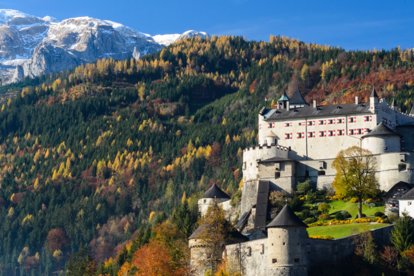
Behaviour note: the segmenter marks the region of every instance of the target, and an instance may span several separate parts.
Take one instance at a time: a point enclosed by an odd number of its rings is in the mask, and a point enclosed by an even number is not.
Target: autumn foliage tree
[[[364,199],[377,194],[379,186],[375,177],[376,161],[371,152],[360,147],[354,146],[345,150],[341,150],[338,154],[333,163],[333,167],[336,169],[336,173],[333,185],[336,194],[343,197],[356,197],[358,201],[358,217],[362,217],[362,203]]]
[[[226,237],[230,229],[228,222],[226,221],[224,212],[222,208],[216,203],[215,203],[209,207],[205,216],[201,217],[199,223],[200,226],[199,229],[200,230],[199,239],[203,240],[211,248],[211,252],[210,256],[205,260],[205,267],[211,267],[213,272],[216,270],[218,265],[221,261],[221,257]]]
[[[172,258],[167,249],[167,248],[157,241],[151,241],[139,249],[134,255],[131,263],[136,267],[137,271],[135,275],[140,276],[148,276],[171,275],[183,275],[181,270],[174,267]]]
[[[60,228],[55,228],[50,230],[47,236],[47,246],[50,252],[52,253],[56,251],[56,250],[60,250],[67,245],[69,241],[64,230]]]

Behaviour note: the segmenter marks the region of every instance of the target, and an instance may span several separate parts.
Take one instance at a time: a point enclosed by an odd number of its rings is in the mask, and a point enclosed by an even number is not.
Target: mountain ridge
[[[30,78],[71,69],[81,64],[93,62],[102,58],[110,58],[119,59],[136,58],[146,54],[155,52],[168,45],[180,39],[198,36],[203,37],[209,36],[204,32],[190,30],[180,34],[152,35],[135,30],[120,23],[109,20],[104,20],[86,16],[63,19],[59,21],[51,16],[37,17],[17,10],[5,9],[0,9],[0,77],[2,85],[20,81],[26,77]]]

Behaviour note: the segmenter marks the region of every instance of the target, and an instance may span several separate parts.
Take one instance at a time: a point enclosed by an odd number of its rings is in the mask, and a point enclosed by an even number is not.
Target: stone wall
[[[306,268],[302,270],[303,264],[300,265],[297,270],[287,267],[279,269],[273,269],[270,263],[270,253],[269,244],[273,243],[267,238],[235,244],[227,245],[224,254],[227,259],[228,264],[231,271],[241,273],[241,275],[255,275],[259,276],[276,275],[281,275],[285,272],[286,275],[293,275],[296,270],[296,275],[306,275]],[[354,240],[357,235],[334,240],[308,239],[303,239],[303,245],[306,250],[308,267],[318,265],[323,265],[329,263],[337,263],[354,254]],[[374,239],[378,245],[383,245],[389,242],[390,233],[393,226],[389,226],[371,231]],[[278,251],[271,254],[281,255],[289,255],[289,248],[281,246],[272,249]],[[290,246],[295,247],[294,242]]]
[[[232,272],[240,273],[243,275],[249,275],[264,276],[268,275],[266,270],[267,258],[267,237],[266,239],[262,239],[235,244],[226,246],[225,255],[227,259],[229,267]]]
[[[282,162],[266,163],[260,163],[258,169],[260,177],[260,180],[266,180],[270,181],[275,184],[281,189],[289,193],[293,192],[296,183],[295,170],[296,166],[294,161],[280,161]]]
[[[272,145],[266,146],[259,146],[246,148],[243,152],[243,179],[245,182],[248,181],[258,179],[259,175],[258,166],[260,161],[275,157],[288,158],[289,149],[287,148],[276,145]]]
[[[331,240],[309,239],[310,250],[309,259],[309,263],[312,265],[316,265],[330,263],[336,263],[345,258],[353,255],[355,249],[354,242],[356,235],[345,237],[346,238]],[[389,242],[390,233],[393,227],[392,225],[386,227],[374,230],[371,231],[371,232],[376,243],[381,245],[386,244]]]

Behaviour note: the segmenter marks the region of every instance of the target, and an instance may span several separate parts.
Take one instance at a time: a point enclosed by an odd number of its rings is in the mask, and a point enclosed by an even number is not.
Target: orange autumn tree
[[[148,276],[171,275],[183,275],[182,270],[174,268],[172,258],[168,251],[160,242],[155,241],[151,241],[142,247],[134,254],[131,264],[136,267],[137,271],[135,275],[142,276]]]
[[[184,233],[178,229],[176,225],[167,220],[153,227],[152,231],[153,235],[149,243],[143,246],[134,253],[131,261],[123,263],[118,272],[118,276],[141,275],[188,275],[189,251],[186,241],[187,239]]]

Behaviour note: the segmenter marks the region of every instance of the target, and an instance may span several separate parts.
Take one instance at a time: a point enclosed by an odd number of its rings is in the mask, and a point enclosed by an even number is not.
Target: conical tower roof
[[[301,93],[298,87],[297,88],[293,94],[290,98],[289,100],[290,104],[297,105],[305,105],[306,103],[306,102]]]
[[[267,226],[267,228],[276,228],[295,227],[307,227],[307,226],[300,218],[296,216],[289,206],[286,204],[279,213]]]
[[[214,184],[204,193],[203,198],[213,198],[226,199],[230,199],[230,196],[222,190],[215,184]]]
[[[382,122],[376,126],[372,131],[361,137],[363,138],[367,137],[384,136],[401,136],[385,125]]]
[[[377,93],[375,89],[375,87],[372,88],[374,89],[372,89],[370,97],[379,98]]]

